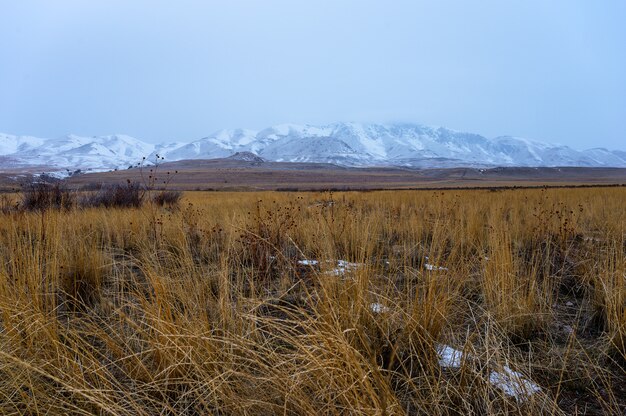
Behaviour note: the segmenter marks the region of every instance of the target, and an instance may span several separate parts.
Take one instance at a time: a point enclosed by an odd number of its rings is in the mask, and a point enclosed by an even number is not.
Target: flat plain
[[[353,168],[329,164],[303,163],[259,162],[227,159],[193,160],[163,163],[157,167],[155,186],[183,190],[220,190],[233,191],[288,190],[292,191],[404,189],[518,187],[600,185],[626,185],[626,168],[573,168],[569,167],[553,168],[514,167],[494,168],[450,168],[424,169],[389,167]],[[79,174],[68,179],[70,187],[95,189],[102,184],[114,184],[129,180],[144,183],[150,182],[153,168],[147,165],[142,168],[138,167],[116,171]],[[35,168],[0,171],[0,190],[19,190],[21,184],[44,170]]]
[[[198,160],[164,163],[158,167],[156,187],[168,181],[168,187],[189,190],[352,190],[470,187],[562,185],[601,184],[626,184],[626,168],[457,168],[419,169],[390,167],[370,168],[352,168],[329,164],[309,163],[254,162],[225,159]],[[147,166],[142,169],[138,168],[122,171],[80,175],[72,179],[71,184],[81,185],[104,183],[114,183],[128,179],[145,182],[151,168]]]

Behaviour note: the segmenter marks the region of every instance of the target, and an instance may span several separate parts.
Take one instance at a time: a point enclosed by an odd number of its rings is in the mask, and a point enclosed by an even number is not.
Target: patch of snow
[[[33,176],[40,177],[42,176],[47,177],[52,177],[56,179],[65,179],[69,177],[72,173],[66,170],[67,171],[60,171],[48,172],[40,174]]]
[[[356,263],[350,262],[343,260],[338,260],[336,261],[328,260],[324,263],[329,264],[335,264],[335,268],[325,273],[337,276],[343,275],[347,272],[353,271],[357,268],[364,266],[364,264],[360,263]],[[303,260],[298,260],[297,263],[298,265],[307,266],[319,266],[320,264],[319,260],[309,259],[305,259]]]
[[[514,371],[509,366],[503,366],[502,371],[491,371],[489,378],[489,382],[496,387],[500,389],[507,395],[513,397],[518,401],[523,401],[533,394],[542,391],[538,385],[524,377],[521,373]],[[444,368],[460,368],[463,360],[472,357],[468,354],[465,354],[461,351],[447,345],[441,344],[437,344],[436,349],[439,359],[439,365]]]
[[[390,308],[387,307],[379,303],[374,303],[370,304],[370,310],[374,313],[378,313],[376,314],[382,313],[386,313],[390,311]]]
[[[337,267],[330,272],[331,273],[338,276],[354,270],[358,268],[363,266],[363,264],[359,263],[354,263],[348,262],[344,260],[338,260],[337,263]]]
[[[440,366],[446,368],[460,368],[462,360],[464,355],[462,351],[458,350],[447,345],[440,344],[436,346],[436,351],[440,358],[439,363]]]
[[[490,373],[489,380],[491,384],[501,389],[506,395],[514,397],[518,401],[523,401],[533,394],[541,391],[540,387],[531,381],[524,378],[522,374],[513,370],[507,366],[504,366],[502,372],[497,371],[493,371]]]
[[[448,269],[448,268],[440,266],[432,265],[434,264],[425,263],[424,265],[427,270],[432,271],[438,270],[443,271],[447,271]]]

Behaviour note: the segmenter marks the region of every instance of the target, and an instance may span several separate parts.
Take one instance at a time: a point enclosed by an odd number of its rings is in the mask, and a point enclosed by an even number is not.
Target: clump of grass
[[[489,254],[483,262],[483,293],[485,297],[485,305],[490,315],[505,332],[519,340],[527,340],[538,331],[545,329],[549,319],[553,296],[549,279],[540,280],[538,274],[538,267],[534,259],[530,259],[530,264],[523,265],[514,254],[514,249],[509,236],[504,229],[492,232],[489,241]]]
[[[0,197],[0,214],[8,214],[17,211],[19,208],[20,203],[13,198],[11,194],[2,194]]]
[[[616,354],[618,358],[626,368],[626,259],[623,247],[626,246],[623,241],[613,241],[606,250],[608,255],[595,276],[594,282],[594,299],[596,312],[599,316],[597,320],[605,331],[611,348]]]
[[[274,201],[269,208],[264,205],[262,200],[258,200],[253,210],[248,213],[249,219],[241,231],[239,239],[243,249],[243,255],[241,259],[252,266],[260,282],[279,274],[287,265],[292,264],[298,253],[297,248],[291,234],[298,225],[300,207],[292,203],[281,205]]]

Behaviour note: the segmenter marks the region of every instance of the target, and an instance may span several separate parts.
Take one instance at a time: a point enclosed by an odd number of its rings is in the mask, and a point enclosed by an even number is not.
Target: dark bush
[[[182,197],[182,192],[178,191],[169,190],[162,190],[155,194],[153,198],[153,202],[159,206],[166,206],[173,207],[178,206]]]
[[[99,191],[90,195],[84,197],[81,201],[81,206],[86,207],[111,207],[126,208],[139,207],[143,204],[145,191],[139,182],[131,182],[130,180],[124,185],[119,184],[102,186]]]
[[[75,205],[76,199],[75,193],[66,188],[62,182],[50,183],[39,181],[33,181],[23,185],[22,198],[20,204],[21,209],[32,211],[38,211],[50,209],[70,209]]]

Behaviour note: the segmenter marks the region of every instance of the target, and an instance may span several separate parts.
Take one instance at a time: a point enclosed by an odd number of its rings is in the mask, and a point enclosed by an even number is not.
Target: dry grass
[[[111,414],[115,415],[194,414],[430,414],[623,414],[626,410],[626,232],[625,188],[597,189],[478,191],[408,191],[355,193],[185,193],[180,210],[152,205],[129,209],[97,208],[19,212],[8,201],[0,217],[0,414]],[[535,382],[542,391],[516,400],[489,380],[507,366]],[[465,353],[457,366],[440,366],[441,347],[447,344]]]

